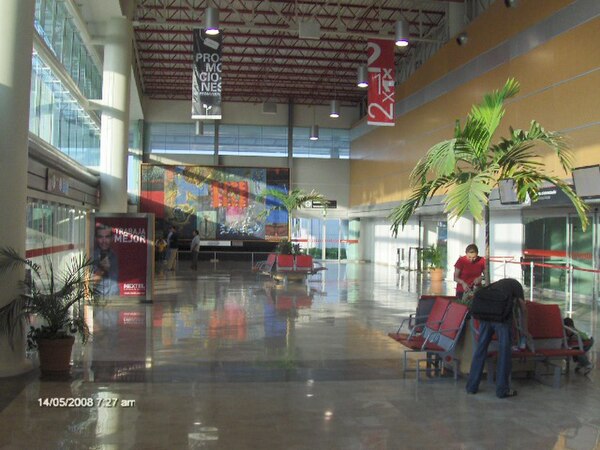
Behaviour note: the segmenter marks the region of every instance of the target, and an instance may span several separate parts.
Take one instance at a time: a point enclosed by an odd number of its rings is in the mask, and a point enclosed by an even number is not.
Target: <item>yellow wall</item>
[[[600,19],[596,19],[559,36],[529,52],[463,85],[451,92],[399,118],[395,127],[380,128],[353,141],[351,152],[351,206],[383,203],[405,199],[409,194],[408,176],[416,163],[433,144],[452,137],[454,122],[458,117],[463,121],[473,103],[478,103],[485,92],[502,87],[507,78],[514,77],[521,83],[521,93],[507,106],[507,113],[499,130],[499,136],[506,135],[510,124],[515,128],[525,128],[533,118],[548,130],[565,131],[575,155],[575,166],[600,163],[600,126],[592,124],[600,121],[600,45]],[[469,44],[462,48],[452,42],[448,44],[399,89],[398,99],[417,91],[488,48],[493,47],[520,31],[545,18],[572,2],[563,0],[524,0],[519,2],[517,8],[506,9],[502,2],[495,2],[488,11],[468,28]],[[556,159],[540,148],[545,165],[557,175],[567,177],[571,174],[560,173]]]

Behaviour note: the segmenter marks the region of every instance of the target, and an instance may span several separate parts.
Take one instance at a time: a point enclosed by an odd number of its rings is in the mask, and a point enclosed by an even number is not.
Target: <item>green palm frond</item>
[[[313,190],[310,192],[306,192],[300,189],[294,189],[288,192],[285,192],[278,189],[270,188],[262,191],[258,197],[259,199],[263,200],[269,197],[271,197],[278,201],[286,211],[291,212],[299,208],[303,207],[306,202],[313,201],[320,201],[325,203],[325,197],[321,194]]]
[[[494,183],[494,178],[487,172],[481,173],[463,173],[456,181],[448,192],[445,201],[446,206],[445,210],[448,214],[450,218],[457,218],[462,216],[469,212],[478,222],[483,223],[483,217],[484,207],[487,203]]]
[[[79,333],[84,342],[89,335],[89,329],[80,315],[72,312],[71,308],[76,304],[83,305],[84,302],[96,305],[100,303],[92,288],[91,275],[92,261],[82,256],[75,257],[65,265],[64,269],[56,272],[50,258],[46,258],[43,267],[19,255],[17,251],[11,248],[0,248],[0,272],[4,272],[19,269],[26,269],[27,273],[21,284],[22,292],[16,298],[0,309],[0,333],[9,336],[11,344],[17,334],[22,332],[23,323],[29,321],[32,316],[37,316],[43,321],[43,325],[33,328],[33,336],[53,337],[54,336]]]
[[[455,171],[457,162],[456,157],[455,150],[457,143],[457,139],[450,139],[452,140],[442,142],[432,147],[427,156],[430,171],[436,176],[445,176],[454,172]]]
[[[453,174],[443,177],[439,177],[433,180],[425,182],[414,189],[408,200],[392,210],[388,218],[392,223],[392,235],[396,237],[400,229],[404,226],[419,206],[423,205],[427,200],[440,190],[442,190],[450,184],[454,178]]]
[[[527,130],[511,129],[509,138],[501,138],[497,145],[491,142],[505,114],[505,102],[518,94],[520,86],[516,80],[510,78],[501,89],[485,95],[481,103],[473,106],[463,126],[456,120],[454,138],[435,144],[417,164],[411,173],[410,182],[413,190],[408,199],[390,213],[392,235],[396,236],[400,228],[406,224],[415,211],[437,192],[445,192],[445,209],[449,216],[455,218],[469,213],[479,222],[484,221],[491,191],[496,188],[500,179],[511,178],[515,180],[518,199],[524,202],[528,197],[534,202],[543,183],[551,183],[564,192],[572,202],[579,216],[584,230],[588,226],[587,207],[571,188],[559,178],[543,172],[543,163],[535,147],[541,144],[553,150],[565,172],[569,172],[573,162],[573,156],[563,135],[545,130],[538,122],[532,120]],[[486,230],[486,243],[489,237]]]

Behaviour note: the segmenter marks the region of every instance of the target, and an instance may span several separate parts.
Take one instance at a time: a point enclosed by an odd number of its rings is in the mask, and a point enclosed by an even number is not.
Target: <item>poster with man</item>
[[[150,214],[94,214],[91,219],[91,237],[90,256],[93,262],[93,277],[94,287],[99,295],[107,297],[144,297],[150,300],[152,293],[153,256],[154,228],[154,216]]]

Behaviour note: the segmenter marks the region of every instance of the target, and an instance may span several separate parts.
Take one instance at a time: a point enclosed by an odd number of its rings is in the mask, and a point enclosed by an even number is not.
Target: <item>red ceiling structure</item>
[[[222,95],[224,101],[251,102],[293,102],[299,104],[326,104],[334,98],[347,105],[357,105],[365,95],[365,91],[356,87],[357,67],[367,61],[367,42],[370,37],[393,39],[396,20],[402,19],[408,22],[412,41],[408,50],[396,50],[396,62],[408,57],[422,45],[432,41],[438,30],[447,27],[448,4],[461,0],[212,0],[138,0],[134,21],[136,56],[140,81],[145,96],[157,99],[191,99],[192,79],[192,29],[202,27],[205,9],[209,6],[218,8],[223,42]],[[316,36],[299,31],[316,28],[320,31]]]

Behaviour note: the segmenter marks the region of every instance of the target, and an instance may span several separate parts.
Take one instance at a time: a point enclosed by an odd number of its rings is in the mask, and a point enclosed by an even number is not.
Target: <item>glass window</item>
[[[62,3],[58,3],[56,6],[56,12],[53,31],[52,36],[52,48],[55,54],[59,60],[61,59],[63,44],[65,28],[65,23],[67,19],[67,15]]]
[[[101,98],[101,86],[102,82],[100,69],[95,63],[87,48],[84,44],[77,28],[74,24],[62,0],[36,0],[35,19],[34,25],[37,32],[62,64],[73,80],[78,86],[82,94],[88,98]]]
[[[287,127],[267,126],[231,125],[221,125],[219,129],[219,155],[270,156],[287,157]]]
[[[71,74],[72,66],[72,53],[74,34],[74,28],[70,20],[65,21],[64,32],[63,47],[60,59],[67,73]]]
[[[316,158],[349,159],[350,138],[350,134],[349,130],[342,129],[322,128],[319,129],[319,139],[315,141],[309,139],[310,128],[304,127],[294,127],[293,146],[293,157]]]
[[[94,166],[99,166],[99,141],[100,129],[94,120],[76,101],[35,52],[32,58],[32,76],[30,106],[30,131],[82,164]]]
[[[204,154],[210,155],[214,154],[214,124],[210,123],[205,123],[203,127],[203,135],[195,135],[195,123],[187,123],[183,124],[171,123],[147,123],[146,125],[149,129],[148,135],[149,137],[148,148],[151,153],[181,153]]]
[[[54,20],[55,10],[56,6],[55,1],[47,0],[44,3],[42,18],[42,22],[41,24],[43,31],[42,37],[49,47],[52,48],[52,36],[54,29]]]
[[[45,202],[29,198],[27,203],[26,232],[26,252],[35,250],[37,254],[41,251],[42,255],[33,257],[33,261],[39,263],[44,258],[50,258],[55,266],[59,269],[70,262],[72,257],[80,254],[85,251],[85,242],[86,210],[76,210],[71,207],[54,203]],[[72,244],[71,248],[65,246],[65,244]]]

